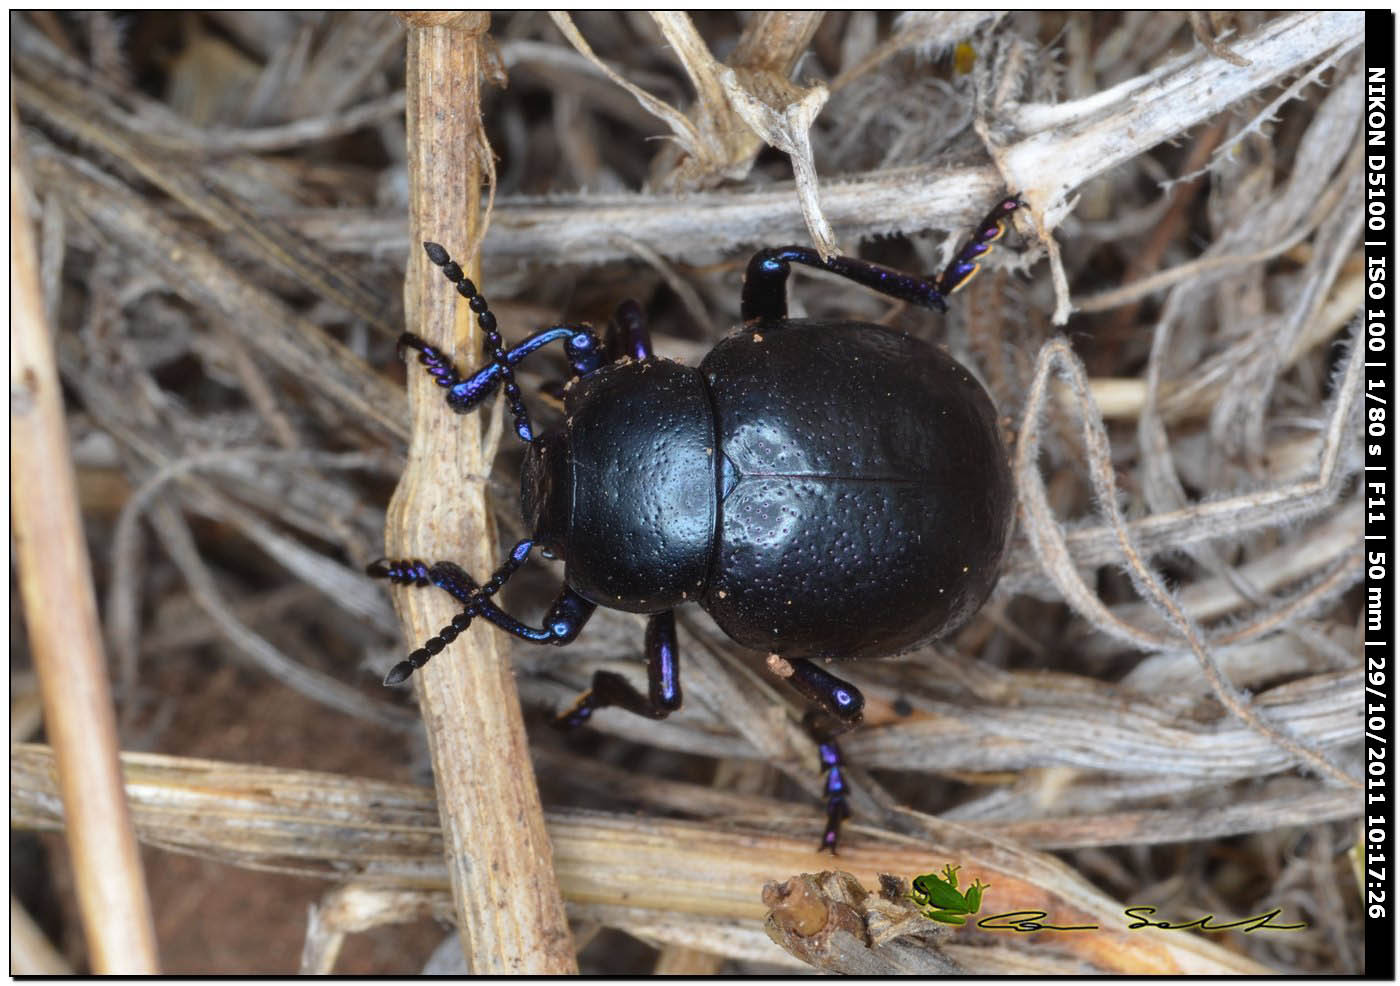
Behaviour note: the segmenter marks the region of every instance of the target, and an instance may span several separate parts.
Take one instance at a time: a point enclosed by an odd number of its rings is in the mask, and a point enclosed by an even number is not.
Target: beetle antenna
[[[416,670],[422,667],[436,654],[440,652],[462,632],[466,630],[479,610],[479,604],[467,606],[436,634],[406,658],[390,669],[383,682],[385,686],[398,684],[404,681]]]
[[[477,315],[479,324],[485,335],[485,350],[498,370],[510,409],[514,416],[517,435],[527,443],[534,441],[534,434],[528,415],[521,398],[521,391],[515,380],[494,315],[490,310],[486,299],[442,246],[432,242],[424,242],[423,246],[430,261],[441,269],[445,277],[455,286],[458,293],[468,301],[471,308]]]

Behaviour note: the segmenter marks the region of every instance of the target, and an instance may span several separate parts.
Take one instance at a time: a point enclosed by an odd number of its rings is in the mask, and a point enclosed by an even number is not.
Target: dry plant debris
[[[1176,967],[1340,974],[1362,970],[1361,907],[1347,852],[1356,840],[1361,723],[1359,409],[1361,14],[1338,12],[1198,16],[1174,11],[756,14],[501,13],[492,20],[481,113],[496,172],[479,278],[509,338],[562,318],[603,321],[623,296],[643,302],[663,354],[694,361],[736,322],[742,264],[757,245],[806,242],[914,270],[938,270],[966,226],[1009,189],[1030,203],[998,258],[939,321],[819,275],[796,279],[794,311],[884,321],[946,345],[987,382],[1013,439],[1021,508],[1014,546],[994,601],[956,638],[896,661],[843,668],[868,697],[867,727],[844,742],[856,788],[846,869],[865,886],[979,858],[1023,899],[1109,916],[1112,904],[1152,904],[1167,918],[1255,914],[1279,905],[1303,931],[1178,937]],[[392,823],[415,849],[376,860],[357,830],[272,812],[260,819],[273,850],[186,812],[153,831],[135,808],[138,838],[213,860],[276,866],[280,851],[317,859],[313,920],[278,924],[242,968],[207,968],[160,879],[163,854],[145,855],[165,971],[283,970],[417,972],[445,931],[426,925],[413,949],[355,950],[377,921],[450,912],[417,710],[376,682],[406,647],[388,597],[358,573],[383,547],[386,503],[405,462],[410,417],[394,346],[409,248],[404,21],[379,13],[11,14],[12,78],[39,260],[124,751],[200,756],[263,771],[268,790],[297,792],[313,770],[339,772],[351,789],[392,779],[411,788],[414,811]],[[583,971],[757,971],[796,967],[762,932],[761,886],[819,868],[816,756],[784,688],[694,611],[681,620],[687,708],[662,724],[607,713],[571,748],[544,725],[603,666],[639,676],[640,623],[602,610],[574,647],[511,652],[564,895]],[[964,968],[1026,972],[1157,967],[1131,932],[1108,936],[1094,956],[957,936],[941,951]],[[519,537],[517,451],[505,443],[492,468],[461,480],[489,504],[498,529],[452,532],[481,548]],[[22,632],[12,645],[12,739],[35,738],[29,652]],[[53,827],[56,803],[11,769],[15,825]],[[92,961],[45,911],[30,879],[16,897],[74,969]],[[508,589],[513,611],[541,612],[558,574],[539,566]],[[628,875],[626,851],[644,843],[655,882]],[[432,238],[465,252],[467,230],[441,229]],[[489,463],[500,411],[480,421]],[[717,866],[741,842],[744,876]],[[560,369],[521,376],[530,395]]]

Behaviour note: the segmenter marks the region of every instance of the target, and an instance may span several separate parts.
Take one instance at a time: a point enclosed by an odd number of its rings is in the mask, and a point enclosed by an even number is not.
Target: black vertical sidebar
[[[1366,299],[1364,428],[1365,432],[1365,644],[1366,682],[1364,695],[1365,761],[1362,854],[1362,892],[1366,926],[1366,977],[1392,981],[1395,968],[1395,870],[1397,863],[1393,851],[1393,747],[1395,598],[1392,571],[1395,562],[1393,500],[1395,445],[1394,296],[1393,141],[1390,89],[1394,75],[1394,13],[1381,9],[1366,12],[1364,133],[1366,161],[1365,218]]]

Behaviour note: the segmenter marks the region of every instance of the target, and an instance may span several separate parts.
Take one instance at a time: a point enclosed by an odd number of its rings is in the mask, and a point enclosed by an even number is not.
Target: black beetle
[[[1013,488],[992,400],[961,363],[904,333],[862,322],[788,318],[785,293],[791,261],[822,268],[897,298],[946,312],[945,298],[969,280],[1021,201],[1012,196],[996,206],[936,282],[796,246],[762,250],[748,264],[742,298],[743,328],[720,342],[697,368],[654,357],[639,307],[624,301],[603,343],[586,324],[550,326],[507,352],[486,301],[439,245],[425,243],[426,252],[478,315],[491,363],[465,379],[438,349],[405,332],[399,346],[415,349],[458,413],[470,410],[503,383],[519,437],[529,444],[522,474],[522,513],[531,533],[483,586],[452,562],[376,561],[368,573],[402,584],[438,585],[465,607],[451,623],[387,674],[386,685],[402,682],[480,616],[522,640],[563,646],[575,639],[597,605],[650,615],[645,640],[650,694],[643,696],[619,674],[596,671],[591,686],[558,721],[574,727],[609,705],[659,720],[681,706],[673,608],[696,601],[740,644],[769,654],[769,666],[814,704],[805,721],[819,745],[829,811],[821,848],[835,849],[840,823],[849,812],[836,735],[861,721],[861,692],[814,663],[816,659],[878,657],[899,653],[957,629],[979,609],[995,582],[1013,514]],[[520,359],[553,340],[562,342],[576,375],[565,388],[565,426],[536,437],[511,370]],[[492,597],[536,546],[565,560],[565,584],[541,627],[524,625],[494,605]]]

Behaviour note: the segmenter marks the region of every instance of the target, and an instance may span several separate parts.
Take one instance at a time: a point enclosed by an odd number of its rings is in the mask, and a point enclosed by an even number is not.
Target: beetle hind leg
[[[582,694],[569,709],[555,718],[556,725],[567,730],[582,726],[597,709],[615,706],[651,719],[663,719],[682,705],[682,697],[679,680],[679,662],[673,611],[666,611],[651,616],[648,622],[645,640],[648,670],[648,695],[643,696],[622,676],[610,671],[596,671],[589,689]]]
[[[827,800],[827,821],[818,851],[830,850],[835,856],[841,824],[849,815],[848,787],[843,769],[845,761],[836,742],[836,737],[855,728],[862,721],[864,698],[857,688],[806,659],[787,660],[773,654],[769,659],[769,667],[812,703],[803,720],[804,727],[818,745],[820,769],[825,773],[824,795]]]
[[[824,795],[827,800],[827,821],[817,852],[829,851],[835,856],[841,824],[850,814],[847,796],[848,788],[842,769],[845,763],[835,737],[854,728],[859,722],[843,722],[813,705],[803,719],[803,726],[818,744],[819,767],[824,773]]]

